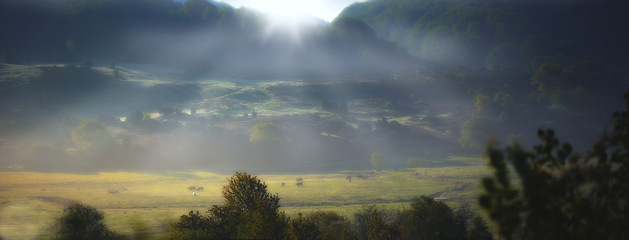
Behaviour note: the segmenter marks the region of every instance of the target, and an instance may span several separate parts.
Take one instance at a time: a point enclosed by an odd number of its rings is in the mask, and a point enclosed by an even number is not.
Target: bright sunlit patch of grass
[[[10,238],[28,238],[23,232],[44,233],[61,214],[63,206],[72,201],[77,201],[94,207],[105,213],[105,221],[113,230],[128,234],[133,231],[130,222],[139,219],[146,222],[154,236],[164,235],[170,223],[177,221],[179,216],[186,214],[191,210],[203,213],[213,205],[223,203],[222,189],[231,175],[197,171],[198,172],[159,172],[153,173],[103,172],[83,174],[23,172],[0,172],[0,235]],[[485,165],[461,165],[459,166],[409,169],[397,171],[384,171],[377,173],[373,171],[312,173],[257,174],[260,180],[266,183],[269,191],[280,196],[281,211],[285,211],[289,216],[296,217],[298,212],[305,214],[316,211],[334,211],[350,219],[365,206],[374,205],[388,209],[400,209],[406,207],[414,198],[452,189],[457,183],[470,183],[465,190],[447,192],[446,197],[453,199],[446,202],[453,207],[463,202],[475,202],[480,190],[478,179],[489,172]],[[477,157],[453,156],[450,161],[479,161]],[[203,191],[196,191],[196,197],[192,195],[191,186],[204,187]],[[304,187],[296,186],[297,178],[303,178]],[[371,174],[371,179],[359,179],[355,176]],[[416,177],[413,172],[426,173],[426,177]],[[351,183],[345,178],[349,175],[354,175]]]
[[[28,200],[8,202],[4,201],[0,205],[0,236],[4,237],[7,239],[34,239],[46,233],[48,227],[52,225],[57,214],[46,209],[52,208],[44,203],[39,203],[35,204],[34,201]]]

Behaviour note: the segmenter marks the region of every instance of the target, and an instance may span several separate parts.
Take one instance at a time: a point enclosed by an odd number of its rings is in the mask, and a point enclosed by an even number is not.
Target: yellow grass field
[[[72,202],[80,202],[96,208],[105,214],[105,222],[112,230],[125,234],[132,234],[135,226],[145,226],[153,234],[153,238],[166,237],[171,223],[190,210],[204,212],[213,205],[223,203],[221,190],[231,175],[202,172],[162,172],[154,173],[120,172],[103,172],[79,174],[24,172],[0,172],[0,236],[4,239],[32,239],[50,234],[50,228],[62,213],[65,205]],[[479,190],[479,180],[481,176],[488,174],[488,169],[481,158],[454,158],[450,160],[467,161],[467,166],[394,170],[378,172],[340,172],[313,174],[253,174],[266,183],[270,192],[280,194],[282,210],[289,216],[321,210],[337,212],[352,220],[353,214],[369,204],[393,210],[405,208],[413,198],[423,195],[432,195],[438,192],[447,192],[441,196],[447,198],[446,202],[454,207],[465,201],[475,205]],[[203,187],[204,191],[196,191],[196,197],[188,187]],[[295,184],[297,178],[303,178],[304,186],[298,188]],[[358,179],[355,175],[371,175],[370,179]],[[354,175],[351,183],[345,178],[349,175]],[[457,188],[463,184],[467,184],[464,189]]]

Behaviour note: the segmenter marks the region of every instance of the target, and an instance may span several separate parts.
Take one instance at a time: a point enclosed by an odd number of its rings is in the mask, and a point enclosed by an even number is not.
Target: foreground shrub
[[[123,239],[123,236],[109,230],[103,222],[103,214],[94,208],[77,203],[75,203],[67,207],[64,211],[64,213],[55,226],[53,239],[66,240],[80,240],[84,239],[87,240]]]
[[[584,156],[574,152],[570,144],[560,142],[552,130],[539,130],[538,135],[543,142],[530,150],[526,150],[516,143],[510,144],[504,150],[493,144],[487,147],[487,154],[494,172],[493,176],[484,178],[482,182],[484,193],[480,196],[479,203],[488,212],[491,219],[495,222],[500,235],[506,239],[629,239],[629,206],[627,201],[629,193],[629,94],[625,94],[626,107],[624,111],[614,115],[615,119],[611,133],[604,135],[601,140],[593,144],[593,149]],[[511,176],[510,169],[516,170],[517,178]]]

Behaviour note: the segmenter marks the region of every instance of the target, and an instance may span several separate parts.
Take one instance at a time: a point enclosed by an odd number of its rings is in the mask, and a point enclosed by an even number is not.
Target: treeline
[[[415,56],[453,66],[460,65],[472,68],[486,68],[490,70],[513,69],[529,69],[536,70],[541,63],[550,62],[564,65],[580,61],[588,60],[622,68],[626,62],[623,58],[629,53],[624,44],[629,38],[623,26],[629,19],[625,13],[627,8],[622,1],[614,0],[592,1],[588,0],[580,1],[461,0],[457,1],[423,0],[376,0],[352,4],[338,16],[343,17],[354,17],[362,20],[376,31],[377,36],[389,40],[406,49]]]
[[[415,199],[408,210],[386,210],[368,206],[356,213],[351,221],[335,212],[329,211],[318,211],[304,216],[300,213],[296,218],[291,218],[279,211],[281,198],[266,191],[266,185],[255,176],[237,172],[223,189],[224,205],[213,205],[205,214],[191,211],[173,224],[169,239],[419,239],[494,239],[488,226],[481,216],[474,212],[467,205],[454,210],[443,202],[425,196]],[[139,239],[151,237],[141,228],[137,228],[132,236],[125,236],[109,230],[103,223],[102,213],[91,207],[76,203],[69,206],[53,228],[51,239]]]
[[[188,0],[182,4],[169,0],[154,1],[142,0],[101,0],[97,1],[79,0],[65,1],[10,0],[3,1],[0,19],[3,44],[0,48],[6,63],[77,61],[89,59],[114,62],[149,63],[184,69],[193,76],[256,77],[316,77],[365,75],[419,68],[422,62],[400,50],[394,45],[377,38],[371,29],[359,20],[350,18],[339,18],[330,24],[318,19],[300,22],[298,27],[287,29],[273,25],[269,17],[250,9],[242,8],[236,9],[226,4],[202,0]]]

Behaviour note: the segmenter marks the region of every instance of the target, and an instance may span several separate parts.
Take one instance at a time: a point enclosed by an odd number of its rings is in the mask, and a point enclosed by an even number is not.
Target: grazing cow
[[[191,190],[196,190],[196,187],[194,186],[189,186],[188,189]]]
[[[350,175],[346,177],[346,181],[347,179],[351,184],[352,180],[352,176]]]
[[[366,178],[362,175],[357,175],[357,178],[362,179]]]
[[[284,187],[285,187],[285,182],[282,182],[281,186]]]
[[[301,178],[297,178],[296,181],[299,182],[303,182],[303,178],[299,177]]]
[[[303,187],[303,182],[298,182],[296,183],[297,187]]]
[[[195,190],[200,191],[204,191],[204,187],[197,187],[197,189]]]

